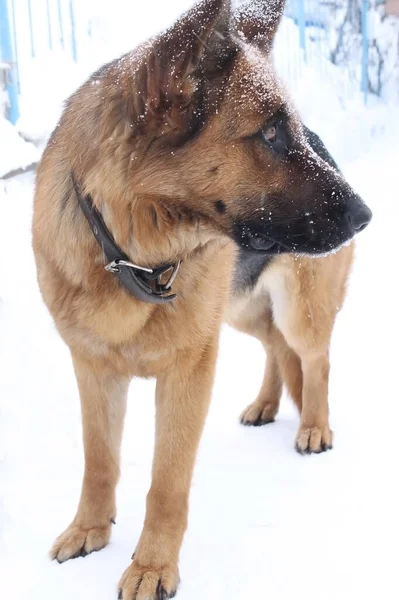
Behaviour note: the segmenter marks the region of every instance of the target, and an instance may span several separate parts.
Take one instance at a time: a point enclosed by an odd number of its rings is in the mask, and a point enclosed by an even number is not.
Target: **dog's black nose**
[[[362,202],[352,209],[347,213],[347,217],[350,224],[356,233],[358,233],[365,229],[370,222],[372,218],[372,212],[367,205]]]

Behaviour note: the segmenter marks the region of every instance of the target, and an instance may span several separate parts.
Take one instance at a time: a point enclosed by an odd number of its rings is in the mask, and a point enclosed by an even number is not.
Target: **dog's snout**
[[[370,222],[372,218],[372,212],[367,205],[362,202],[358,202],[355,207],[349,209],[346,216],[351,226],[356,233],[358,233],[365,229]]]

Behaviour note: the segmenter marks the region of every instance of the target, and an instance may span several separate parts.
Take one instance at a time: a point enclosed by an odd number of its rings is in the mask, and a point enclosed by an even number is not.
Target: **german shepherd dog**
[[[144,526],[133,557],[119,583],[119,598],[145,600],[173,597],[179,582],[178,557],[187,521],[190,484],[196,453],[211,397],[220,328],[229,296],[237,248],[263,260],[278,255],[252,289],[238,279],[235,303],[241,306],[233,321],[247,331],[254,321],[271,357],[260,399],[244,417],[244,421],[270,420],[277,408],[281,376],[300,406],[298,377],[303,374],[302,424],[298,447],[314,449],[330,444],[323,395],[327,376],[326,349],[336,304],[329,299],[342,296],[342,276],[350,261],[350,247],[319,262],[301,255],[325,254],[340,247],[368,224],[372,214],[339,173],[308,145],[299,117],[274,72],[269,52],[283,8],[283,0],[260,0],[233,13],[228,0],[202,0],[167,31],[99,70],[71,97],[45,151],[38,171],[33,223],[33,244],[42,294],[60,334],[70,348],[80,394],[85,458],[83,486],[75,518],[53,546],[52,557],[61,562],[105,547],[116,515],[115,490],[119,475],[119,456],[128,387],[132,377],[156,377],[156,438],[151,487],[148,493]],[[312,284],[317,287],[309,336],[306,306],[294,309],[292,303],[310,296]],[[273,321],[268,298],[272,298]],[[296,264],[294,254],[302,256]]]

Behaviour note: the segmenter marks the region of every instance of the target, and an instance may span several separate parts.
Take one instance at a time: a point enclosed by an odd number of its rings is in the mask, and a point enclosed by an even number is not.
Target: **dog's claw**
[[[319,454],[331,449],[333,446],[332,442],[333,434],[327,425],[323,429],[315,427],[309,428],[300,428],[295,444],[295,447],[298,453],[302,455],[312,454]]]
[[[275,422],[275,420],[274,418],[266,419],[259,418],[256,422],[253,423],[253,426],[257,427],[261,426]]]
[[[302,449],[301,449],[298,443],[296,443],[295,446],[295,450],[296,450],[298,454],[303,455],[307,454],[305,453],[307,452]]]
[[[332,444],[328,444],[323,442],[321,448],[321,452],[324,452],[332,449],[333,448]]]
[[[176,591],[169,593],[161,586],[160,586],[158,590],[157,596],[157,600],[168,600],[174,598],[176,594]]]

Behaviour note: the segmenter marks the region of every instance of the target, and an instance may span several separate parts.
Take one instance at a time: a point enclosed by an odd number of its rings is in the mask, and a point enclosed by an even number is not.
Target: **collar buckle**
[[[140,266],[133,263],[129,261],[121,259],[115,259],[103,267],[106,271],[114,273],[120,273],[121,267],[127,267],[131,268],[151,274],[154,273],[152,269]]]
[[[179,259],[176,263],[172,265],[166,270],[157,278],[157,282],[160,287],[162,285],[161,280],[162,275],[170,270],[172,270],[168,280],[163,286],[165,290],[169,290],[171,288],[174,281],[178,273],[181,263],[181,259]]]

